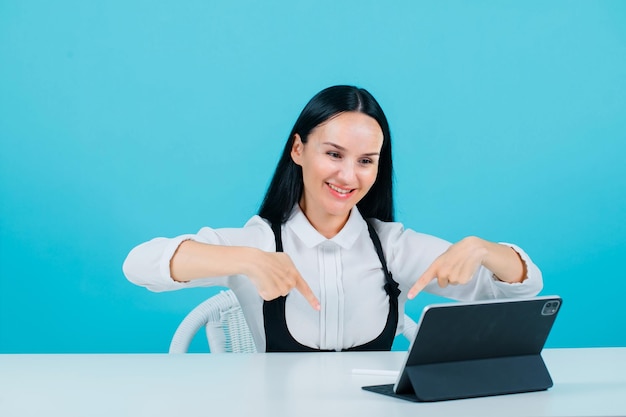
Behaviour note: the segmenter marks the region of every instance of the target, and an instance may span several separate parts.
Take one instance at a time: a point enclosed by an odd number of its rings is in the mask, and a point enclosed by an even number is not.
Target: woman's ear
[[[291,151],[291,157],[295,164],[301,166],[302,164],[302,156],[304,148],[304,145],[299,134],[295,133],[293,143]]]

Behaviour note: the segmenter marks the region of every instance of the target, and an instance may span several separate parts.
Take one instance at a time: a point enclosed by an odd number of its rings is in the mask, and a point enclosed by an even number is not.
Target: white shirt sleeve
[[[254,216],[243,228],[235,228],[213,229],[207,227],[203,228],[196,234],[187,234],[172,238],[159,237],[141,244],[131,250],[123,265],[123,272],[130,282],[156,292],[169,291],[184,288],[208,286],[232,286],[234,277],[221,277],[203,278],[186,282],[177,282],[171,277],[170,264],[172,258],[179,245],[186,240],[192,240],[203,243],[219,245],[255,247],[267,251],[275,251],[273,232],[267,223],[258,216]]]
[[[152,291],[159,292],[189,287],[191,283],[183,283],[172,280],[170,269],[170,261],[178,247],[184,240],[192,240],[207,243],[200,235],[183,235],[173,238],[166,238],[160,237],[141,244],[131,250],[123,264],[123,271],[128,280],[137,285],[145,287]]]

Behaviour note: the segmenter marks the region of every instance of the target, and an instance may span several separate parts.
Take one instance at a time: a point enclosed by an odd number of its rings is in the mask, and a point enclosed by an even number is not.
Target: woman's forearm
[[[191,240],[186,240],[181,243],[170,261],[170,270],[171,276],[175,281],[184,282],[200,278],[217,277],[247,273],[247,261],[256,249],[247,247],[225,246],[214,245],[202,243]]]

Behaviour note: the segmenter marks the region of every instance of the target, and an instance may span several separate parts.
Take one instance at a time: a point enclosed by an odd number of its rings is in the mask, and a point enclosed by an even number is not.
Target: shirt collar
[[[312,248],[324,242],[333,242],[345,249],[351,248],[366,227],[366,223],[356,206],[352,209],[347,222],[337,235],[330,239],[328,239],[322,235],[313,227],[304,214],[298,204],[296,204],[287,222],[287,224],[292,231],[307,247]]]

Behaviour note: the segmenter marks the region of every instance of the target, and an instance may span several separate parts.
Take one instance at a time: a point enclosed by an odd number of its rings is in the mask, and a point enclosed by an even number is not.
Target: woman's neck
[[[325,216],[315,216],[310,213],[307,213],[306,207],[300,201],[300,208],[303,213],[309,222],[320,234],[328,239],[330,239],[337,235],[343,228],[349,219],[350,213],[344,216],[327,215]]]

